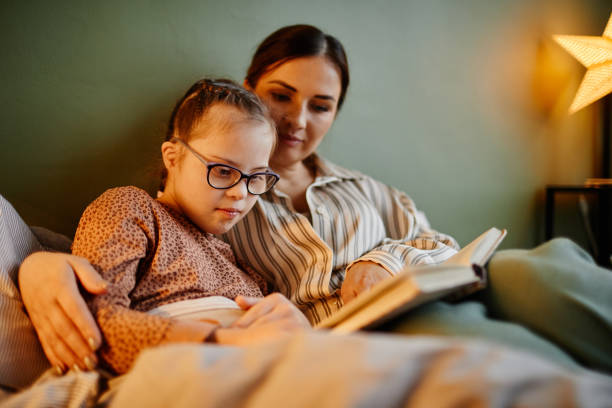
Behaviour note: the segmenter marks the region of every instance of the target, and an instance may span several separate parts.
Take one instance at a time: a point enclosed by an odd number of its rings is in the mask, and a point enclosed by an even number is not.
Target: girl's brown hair
[[[256,95],[231,80],[223,79],[202,79],[193,84],[176,104],[169,119],[165,141],[171,141],[173,137],[178,137],[187,142],[190,138],[193,130],[200,122],[210,107],[217,104],[223,104],[237,108],[246,115],[248,120],[255,120],[270,124],[271,129],[275,133],[275,125],[270,116],[267,108]],[[162,165],[160,191],[164,190],[167,177],[167,169]]]

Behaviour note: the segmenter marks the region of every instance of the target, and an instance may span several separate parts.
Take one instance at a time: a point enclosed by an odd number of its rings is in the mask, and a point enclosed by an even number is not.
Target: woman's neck
[[[307,187],[315,181],[315,169],[309,166],[302,161],[290,166],[272,166],[273,170],[281,176],[276,188],[290,197],[295,210],[299,212],[304,212],[308,210],[305,194]]]
[[[286,191],[283,187],[288,185],[293,186],[298,186],[309,185],[314,181],[316,172],[308,159],[288,165],[284,165],[276,163],[271,163],[271,169],[280,175],[279,186],[280,191]]]

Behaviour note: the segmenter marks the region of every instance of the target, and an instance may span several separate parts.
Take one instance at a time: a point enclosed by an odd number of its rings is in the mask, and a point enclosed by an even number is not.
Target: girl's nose
[[[243,199],[248,195],[247,184],[247,179],[245,178],[241,180],[240,181],[240,182],[232,187],[226,190],[226,194],[230,197],[235,200],[239,200]]]

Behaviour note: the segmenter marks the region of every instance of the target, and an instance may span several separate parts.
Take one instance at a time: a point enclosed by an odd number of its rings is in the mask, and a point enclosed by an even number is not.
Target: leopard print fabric
[[[104,343],[99,353],[103,362],[117,373],[126,372],[142,349],[163,343],[165,336],[172,324],[171,319],[144,313],[161,305],[178,301],[216,295],[233,299],[238,295],[262,297],[262,291],[253,278],[237,267],[235,257],[229,245],[210,234],[201,231],[183,215],[152,198],[144,191],[135,187],[121,187],[108,190],[87,207],[79,223],[72,249],[73,254],[87,258],[93,266],[110,284],[106,294],[93,297],[87,301],[103,333]]]

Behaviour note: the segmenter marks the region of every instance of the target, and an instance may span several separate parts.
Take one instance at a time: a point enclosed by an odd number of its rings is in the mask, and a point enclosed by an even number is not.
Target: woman
[[[271,168],[282,177],[276,188],[262,197],[251,212],[227,237],[238,257],[247,262],[299,306],[314,323],[377,282],[394,274],[406,263],[440,262],[455,253],[457,246],[452,238],[432,230],[424,216],[406,195],[359,173],[341,168],[317,156],[314,152],[332,124],[345,96],[349,81],[348,66],[342,45],[334,38],[311,26],[289,26],[272,33],[256,51],[245,82],[269,107],[280,135],[279,146],[270,161]],[[590,367],[612,371],[612,275],[594,265],[582,251],[567,241],[554,241],[532,252],[519,251],[499,252],[489,264],[490,286],[480,299],[451,304],[439,301],[413,311],[391,323],[387,329],[410,333],[475,336],[529,349],[562,363],[573,364],[574,359]],[[85,261],[67,255],[42,253],[28,258],[20,270],[20,284],[24,301],[47,354],[79,356],[100,344],[100,336],[76,289],[75,273],[87,291],[103,293],[103,282]],[[491,319],[486,316],[515,321],[523,325]]]

